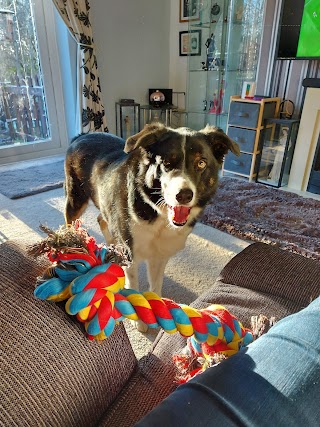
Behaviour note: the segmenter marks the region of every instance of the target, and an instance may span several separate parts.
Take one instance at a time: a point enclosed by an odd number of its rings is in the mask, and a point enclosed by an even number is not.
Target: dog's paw
[[[144,321],[138,320],[136,321],[134,321],[135,326],[138,331],[144,333],[148,331],[148,325],[143,322]]]

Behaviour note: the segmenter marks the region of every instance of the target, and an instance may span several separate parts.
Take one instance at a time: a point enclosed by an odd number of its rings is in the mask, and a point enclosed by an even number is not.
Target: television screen
[[[314,57],[320,57],[320,2],[317,0],[310,0],[305,2],[302,18],[297,50],[297,58]]]
[[[295,3],[291,0],[284,0],[279,30],[278,54],[277,55],[278,59],[301,59],[320,58],[320,43],[316,42],[320,39],[320,2],[317,0],[295,0]]]

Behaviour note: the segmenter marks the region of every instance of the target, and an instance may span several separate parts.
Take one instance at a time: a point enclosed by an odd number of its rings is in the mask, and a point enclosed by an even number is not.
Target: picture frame
[[[196,21],[200,19],[200,15],[199,4],[198,0],[180,0],[180,14],[179,21],[182,22]]]
[[[201,54],[201,30],[193,30],[189,31],[183,31],[179,32],[179,55],[182,56],[200,56]]]

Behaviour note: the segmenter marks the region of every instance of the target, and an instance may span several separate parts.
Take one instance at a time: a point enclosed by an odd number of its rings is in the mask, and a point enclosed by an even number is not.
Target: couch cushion
[[[33,295],[36,277],[43,272],[49,261],[43,258],[36,260],[26,257],[24,245],[16,242],[8,242],[0,245],[0,279],[1,299],[0,303],[1,327],[1,378],[0,425],[23,425],[86,426],[95,425],[126,383],[136,367],[136,360],[123,325],[118,325],[111,337],[101,343],[89,341],[85,336],[81,325],[65,313],[64,309],[57,304],[38,300]]]
[[[150,354],[139,359],[139,368],[124,388],[121,394],[118,398],[108,410],[105,416],[99,424],[99,427],[131,427],[146,414],[152,410],[156,406],[176,388],[171,373],[174,368],[171,362],[163,361],[155,355]]]
[[[205,308],[214,303],[225,305],[246,327],[250,327],[251,316],[263,314],[268,317],[275,316],[277,320],[306,306],[309,302],[320,294],[320,263],[296,254],[291,253],[263,243],[254,243],[235,256],[223,269],[220,276],[212,285],[191,305],[197,308]],[[161,379],[168,382],[166,390],[170,393],[170,384],[174,387],[177,372],[172,362],[172,356],[181,352],[187,341],[179,334],[170,335],[161,331],[155,341],[151,358],[161,360],[162,368],[164,375],[159,374]],[[141,402],[139,395],[134,388],[125,403],[130,407]],[[123,424],[128,427],[133,424]]]

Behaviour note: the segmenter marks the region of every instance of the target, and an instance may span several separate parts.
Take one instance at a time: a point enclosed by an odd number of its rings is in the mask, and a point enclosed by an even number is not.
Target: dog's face
[[[125,151],[128,152],[139,149],[142,155],[141,172],[146,187],[153,190],[158,196],[155,208],[160,213],[167,212],[168,218],[172,226],[179,227],[192,223],[199,214],[216,191],[218,183],[218,173],[223,161],[224,155],[230,150],[236,154],[240,153],[238,145],[231,140],[222,130],[210,125],[198,132],[185,128],[172,129],[156,123],[147,126],[138,134],[128,139],[126,143]]]

